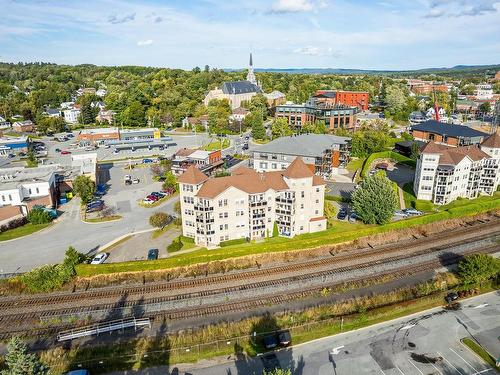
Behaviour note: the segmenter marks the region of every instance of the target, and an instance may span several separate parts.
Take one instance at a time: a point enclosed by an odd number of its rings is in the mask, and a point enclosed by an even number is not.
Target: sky
[[[462,65],[500,64],[500,0],[235,0],[58,0],[0,0],[0,62],[30,62],[39,61],[73,65],[85,63],[100,65],[135,65],[190,69],[194,67],[247,68],[249,55],[252,50],[255,68],[343,68],[399,70]]]

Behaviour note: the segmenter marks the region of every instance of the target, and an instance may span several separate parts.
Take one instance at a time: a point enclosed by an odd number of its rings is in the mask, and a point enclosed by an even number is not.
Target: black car
[[[160,192],[153,192],[149,195],[152,195],[158,198],[159,199],[164,197],[166,195]]]
[[[341,208],[338,213],[337,218],[337,219],[341,220],[344,220],[347,216],[347,210],[345,208]]]
[[[282,346],[289,346],[291,343],[291,336],[290,331],[286,330],[287,331],[283,331],[278,334],[279,344]]]
[[[244,150],[248,150],[249,148],[249,147],[248,143],[245,143],[242,148]]]
[[[273,335],[268,335],[263,337],[263,342],[266,349],[272,349],[278,346],[278,342],[275,336]]]
[[[104,204],[98,204],[100,205],[95,205],[87,207],[86,212],[88,213],[102,211],[104,208]]]
[[[448,303],[450,303],[458,299],[459,296],[458,295],[456,292],[449,292],[445,297],[445,301]]]
[[[158,258],[158,249],[151,249],[147,251],[149,252],[148,253],[147,258],[149,260],[157,260]]]

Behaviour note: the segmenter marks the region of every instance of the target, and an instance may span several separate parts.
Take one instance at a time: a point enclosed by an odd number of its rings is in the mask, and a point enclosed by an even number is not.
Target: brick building
[[[78,134],[77,139],[80,143],[87,144],[98,144],[103,143],[107,140],[120,140],[120,134],[118,128],[114,127],[109,128],[105,128],[85,129]]]
[[[356,107],[360,110],[368,110],[369,98],[369,92],[355,91],[331,90],[317,90],[314,96],[316,98],[320,101],[336,105],[343,105],[347,106]]]

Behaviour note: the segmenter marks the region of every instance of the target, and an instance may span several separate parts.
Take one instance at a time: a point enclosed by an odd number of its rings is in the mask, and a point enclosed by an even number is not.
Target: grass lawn
[[[460,341],[465,345],[477,355],[481,358],[487,363],[491,366],[498,371],[500,370],[500,366],[496,366],[496,362],[494,358],[476,342],[469,338],[465,338]]]
[[[468,205],[398,221],[379,226],[375,225],[366,225],[359,223],[337,222],[330,228],[321,232],[304,234],[291,239],[280,237],[271,238],[262,243],[256,243],[241,244],[210,250],[204,249],[191,253],[154,261],[140,261],[94,265],[82,264],[77,266],[77,275],[82,276],[89,276],[108,273],[165,269],[250,255],[257,254],[305,249],[351,241],[360,237],[421,225],[443,220],[472,215],[500,208],[500,198],[496,195],[482,198],[476,202],[476,200],[468,201]]]
[[[0,241],[4,241],[13,239],[25,236],[33,233],[43,229],[51,225],[51,223],[41,224],[34,225],[30,223],[28,223],[23,226],[0,233]]]
[[[208,144],[204,146],[203,147],[204,150],[209,151],[213,151],[227,148],[228,146],[229,148],[230,143],[229,139],[225,138],[222,141],[222,146],[221,144],[221,140],[217,140]]]
[[[354,159],[351,159],[348,164],[346,168],[350,171],[353,172],[357,170],[361,169],[366,159],[367,158],[358,158]]]
[[[403,186],[403,193],[405,204],[407,208],[415,207],[416,197],[413,191],[413,183],[408,183]]]
[[[119,220],[123,217],[120,215],[110,215],[112,216],[100,217],[94,218],[84,219],[85,222],[92,223],[97,223],[113,221]]]
[[[259,144],[266,144],[270,142],[270,140],[268,139],[262,139],[264,140],[258,139],[253,139],[253,142]]]

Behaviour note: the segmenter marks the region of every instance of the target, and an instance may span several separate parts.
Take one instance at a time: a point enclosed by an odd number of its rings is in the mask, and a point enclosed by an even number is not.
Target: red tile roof
[[[310,170],[300,157],[296,157],[293,161],[287,168],[284,172],[283,175],[288,178],[302,178],[313,177],[314,173]]]

